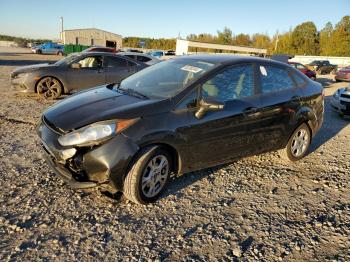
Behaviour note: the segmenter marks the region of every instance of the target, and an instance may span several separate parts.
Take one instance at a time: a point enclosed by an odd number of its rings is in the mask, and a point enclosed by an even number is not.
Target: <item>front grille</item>
[[[350,94],[341,94],[340,96],[345,98],[349,98],[350,100]]]

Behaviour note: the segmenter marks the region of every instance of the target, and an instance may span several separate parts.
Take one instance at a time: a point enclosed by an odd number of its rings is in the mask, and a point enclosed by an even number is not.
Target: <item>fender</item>
[[[186,158],[186,151],[187,153],[186,147],[187,143],[185,139],[181,135],[181,133],[177,133],[173,131],[165,130],[163,131],[159,131],[152,133],[148,134],[140,139],[137,143],[140,149],[144,147],[157,144],[158,145],[162,145],[166,147],[171,150],[175,161],[176,161],[177,171],[178,174],[181,174],[187,171],[187,164],[185,160]]]

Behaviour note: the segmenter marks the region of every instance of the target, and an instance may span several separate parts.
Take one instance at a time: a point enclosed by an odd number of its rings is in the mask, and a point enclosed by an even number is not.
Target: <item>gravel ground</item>
[[[231,164],[190,173],[174,178],[160,202],[146,206],[135,205],[122,198],[113,200],[97,192],[80,192],[69,189],[50,170],[41,156],[41,151],[35,131],[35,125],[41,114],[52,102],[41,101],[33,97],[16,95],[10,91],[9,73],[17,66],[43,61],[59,59],[55,56],[27,54],[18,49],[0,49],[0,186],[1,190],[0,205],[0,261],[52,260],[57,261],[83,260],[133,261],[158,260],[175,261],[180,260],[261,261],[350,261],[350,160],[350,119],[342,119],[330,111],[329,100],[331,94],[345,83],[334,83],[328,76],[319,79],[326,87],[326,112],[323,127],[313,141],[309,156],[296,163],[286,162],[273,153],[247,158]]]

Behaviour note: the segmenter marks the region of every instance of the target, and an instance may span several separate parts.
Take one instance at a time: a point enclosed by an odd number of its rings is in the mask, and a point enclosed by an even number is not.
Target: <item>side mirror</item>
[[[199,109],[195,112],[195,116],[198,120],[199,119],[203,118],[206,113],[211,111],[215,111],[222,110],[224,107],[224,103],[216,100],[214,99],[210,99],[206,98],[199,101]]]
[[[74,69],[80,69],[81,68],[81,64],[77,63],[73,63],[72,65],[71,63],[71,68]]]

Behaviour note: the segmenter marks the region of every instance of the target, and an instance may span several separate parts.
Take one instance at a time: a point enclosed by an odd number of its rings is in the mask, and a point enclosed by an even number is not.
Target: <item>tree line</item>
[[[271,37],[264,33],[258,33],[250,35],[242,33],[234,35],[231,29],[225,27],[222,31],[218,30],[216,35],[206,33],[194,34],[187,35],[187,40],[230,45],[248,46],[267,49],[269,54],[311,55],[334,56],[350,56],[350,16],[344,16],[339,22],[334,25],[329,22],[319,31],[313,22],[309,21],[300,24],[286,32],[282,33],[277,32]],[[176,47],[176,38],[168,39],[162,38],[158,39],[152,38],[130,37],[125,37],[123,40],[123,46],[128,47],[141,47],[140,42],[144,43],[143,47],[149,49],[174,50]],[[13,41],[17,43],[21,46],[25,46],[29,42],[44,42],[50,40],[30,39],[4,35],[0,35],[0,40]],[[220,52],[220,50],[214,50],[199,48],[190,48],[190,51],[207,52]]]
[[[320,31],[313,22],[309,21],[300,24],[286,32],[282,33],[277,32],[273,37],[263,33],[258,33],[251,35],[242,33],[234,35],[231,29],[225,27],[222,31],[218,30],[216,35],[205,33],[187,35],[187,40],[202,42],[231,45],[248,46],[259,48],[264,48],[268,50],[268,54],[312,55],[333,56],[350,56],[350,16],[344,16],[340,21],[333,26],[329,21]],[[134,47],[140,47],[141,40],[145,43],[144,47],[148,49],[163,49],[161,50],[175,49],[176,45],[176,39],[160,39],[133,37],[127,37],[123,39],[123,46]],[[219,52],[219,50],[213,50],[201,48],[190,48],[190,51],[207,52]]]

